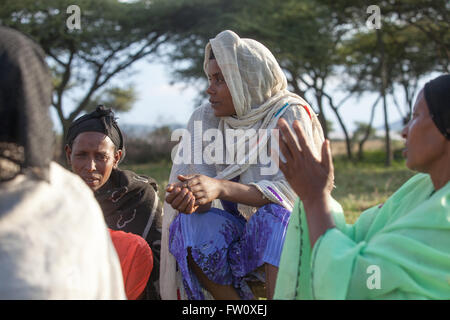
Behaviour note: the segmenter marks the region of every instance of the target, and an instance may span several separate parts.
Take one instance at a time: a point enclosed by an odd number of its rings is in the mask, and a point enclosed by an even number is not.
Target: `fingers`
[[[200,184],[201,184],[201,175],[195,174],[197,175],[178,175],[178,179],[180,180],[179,185],[180,183],[180,187],[184,187],[189,189],[191,190],[193,186]]]
[[[166,199],[165,199],[167,203],[171,204],[175,198],[179,193],[181,190],[181,188],[172,186],[172,187],[171,191],[167,191],[170,192],[166,197]]]
[[[199,192],[204,191],[204,186],[201,184],[198,184],[194,185],[189,185],[189,188],[194,194]]]
[[[181,190],[182,187],[183,189],[183,183],[181,182],[174,182],[176,183],[171,183],[166,187],[166,191],[168,192],[172,192],[173,191],[177,188]]]
[[[177,178],[181,181],[177,183],[180,184],[178,185],[182,188],[188,188],[188,183],[190,176],[178,175]]]
[[[192,194],[188,193],[185,196],[182,201],[178,206],[177,210],[180,212],[187,213],[191,213],[189,208],[192,208],[194,204],[195,200],[195,198]]]
[[[193,196],[197,199],[199,199],[207,196],[207,193],[203,191],[199,191],[197,192],[193,192]]]
[[[278,121],[278,126],[280,129],[281,136],[280,143],[280,147],[281,151],[286,158],[287,161],[289,161],[289,158],[293,158],[293,155],[296,155],[300,150],[299,146],[294,137],[294,135],[287,122],[282,118],[281,117]]]
[[[179,175],[177,176],[178,180],[182,181],[183,182],[188,181],[193,178],[197,176],[198,175],[194,175],[192,174],[190,175]]]
[[[186,188],[183,188],[178,194],[172,202],[171,205],[173,208],[179,211],[180,211],[184,210],[189,202],[190,198],[194,196],[189,192],[190,191]]]
[[[197,198],[196,197],[195,204],[197,206],[204,205],[210,202],[208,200],[206,197],[204,197],[199,199]]]
[[[306,155],[307,156],[313,156],[311,149],[306,139],[305,138],[305,134],[303,129],[300,123],[300,121],[296,120],[293,123],[293,128],[297,136],[298,141],[301,149]]]
[[[282,137],[281,136],[279,145],[281,153],[283,154],[286,160],[286,163],[288,163],[292,162],[293,158],[293,156],[288,147],[286,143]]]
[[[188,204],[183,212],[187,214],[191,214],[191,213],[195,212],[195,211],[198,207],[199,206],[195,206],[195,197],[191,197]]]
[[[280,159],[280,155],[277,150],[273,149],[271,149],[271,154],[272,160],[276,162],[278,166],[283,173],[284,174],[286,174],[287,168],[287,164],[283,162],[281,158]]]
[[[334,175],[334,170],[332,156],[330,144],[330,142],[327,138],[323,143],[322,148],[322,158],[321,160],[322,164],[328,173]]]

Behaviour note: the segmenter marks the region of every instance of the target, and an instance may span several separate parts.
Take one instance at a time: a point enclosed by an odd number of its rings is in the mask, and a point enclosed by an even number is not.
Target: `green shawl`
[[[336,226],[321,236],[311,250],[306,217],[302,203],[298,199],[292,212],[280,263],[274,299],[450,299],[450,181],[435,193],[429,174],[417,174],[409,180],[381,206],[371,208],[362,213],[354,225],[346,225],[341,206],[334,200],[332,211]]]

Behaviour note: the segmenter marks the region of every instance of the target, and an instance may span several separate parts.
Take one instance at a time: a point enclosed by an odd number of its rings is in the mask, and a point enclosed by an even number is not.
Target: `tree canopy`
[[[450,52],[450,4],[444,0],[415,0],[377,1],[381,25],[379,29],[369,28],[367,9],[373,1],[347,0],[342,1],[324,0],[139,0],[126,2],[117,0],[65,0],[3,0],[0,9],[0,24],[15,28],[29,35],[42,46],[48,57],[54,80],[54,92],[52,104],[60,119],[64,134],[72,121],[84,112],[91,110],[100,102],[120,111],[129,111],[137,97],[132,84],[126,81],[114,82],[118,75],[128,72],[133,63],[143,58],[164,61],[173,76],[171,81],[194,84],[203,95],[207,84],[202,68],[204,48],[207,42],[222,30],[231,29],[243,37],[253,38],[265,44],[274,54],[286,74],[291,90],[306,98],[318,114],[327,136],[330,113],[336,117],[347,142],[347,157],[352,158],[351,144],[352,135],[340,113],[340,108],[347,99],[369,93],[377,93],[376,103],[383,101],[386,124],[386,144],[389,145],[388,111],[397,110],[405,120],[409,118],[420,80],[434,72],[449,72]],[[69,27],[68,19],[74,14],[67,10],[73,3],[80,8],[79,29]],[[363,128],[371,133],[372,114],[369,126]],[[345,97],[337,102],[337,93]],[[355,134],[361,134],[361,124]],[[388,105],[388,96],[394,103]]]

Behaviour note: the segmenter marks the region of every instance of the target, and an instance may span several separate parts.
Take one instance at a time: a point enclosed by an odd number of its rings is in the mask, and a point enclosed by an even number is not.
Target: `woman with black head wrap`
[[[50,72],[45,63],[43,51],[33,42],[22,34],[11,29],[0,27],[0,299],[121,299],[125,298],[120,264],[99,207],[90,191],[79,178],[51,161],[53,150],[52,126],[49,114],[52,90]]]
[[[123,136],[112,111],[104,106],[98,106],[96,110],[75,120],[69,129],[66,138],[66,152],[67,160],[71,166],[74,173],[78,174],[92,190],[102,209],[107,224],[110,229],[128,232],[138,235],[146,240],[153,252],[153,270],[149,278],[145,299],[159,299],[159,264],[161,233],[160,229],[161,207],[158,196],[158,187],[156,181],[146,176],[138,175],[132,171],[119,169],[118,165],[124,157],[125,149]]]

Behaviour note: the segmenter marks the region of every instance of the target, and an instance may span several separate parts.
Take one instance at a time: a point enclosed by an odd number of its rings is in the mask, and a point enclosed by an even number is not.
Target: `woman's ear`
[[[68,165],[71,166],[71,161],[70,161],[72,150],[71,148],[67,143],[64,148],[65,149],[66,159]]]
[[[120,149],[116,151],[114,155],[114,168],[117,168],[123,153],[121,149]]]

